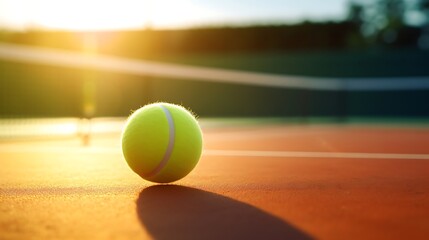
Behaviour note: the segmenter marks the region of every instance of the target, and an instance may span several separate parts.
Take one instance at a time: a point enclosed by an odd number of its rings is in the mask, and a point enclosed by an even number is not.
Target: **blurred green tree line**
[[[92,45],[96,45],[98,52],[107,54],[122,55],[130,57],[146,57],[152,54],[209,53],[236,52],[248,52],[314,49],[342,49],[347,48],[348,38],[355,30],[351,24],[347,22],[334,23],[330,22],[324,23],[307,22],[297,25],[261,26],[237,27],[225,27],[178,30],[131,30],[104,32],[78,32],[34,30],[23,32],[4,32],[0,37],[2,41],[15,43],[84,51]]]
[[[153,30],[149,29],[95,32],[77,32],[40,30],[35,29],[22,32],[0,31],[0,41],[73,50],[94,51],[101,53],[132,57],[149,57],[153,55],[191,53],[255,52],[266,52],[300,50],[327,50],[364,49],[376,47],[414,47],[422,49],[429,49],[429,0],[416,0],[412,1],[394,0],[362,1],[354,0],[349,2],[347,17],[342,21],[313,22],[309,21],[291,25],[269,25],[234,27],[214,27],[173,30]]]

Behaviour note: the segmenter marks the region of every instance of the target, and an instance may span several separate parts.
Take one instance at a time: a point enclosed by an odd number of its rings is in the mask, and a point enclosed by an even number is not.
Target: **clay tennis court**
[[[284,124],[280,123],[252,124],[211,124],[201,120],[204,136],[204,153],[197,167],[187,177],[172,184],[160,185],[144,181],[129,168],[122,156],[120,146],[120,132],[93,136],[90,147],[82,147],[79,137],[46,139],[8,140],[0,143],[0,239],[266,239],[426,239],[429,233],[429,130],[424,124],[419,126],[359,124]]]

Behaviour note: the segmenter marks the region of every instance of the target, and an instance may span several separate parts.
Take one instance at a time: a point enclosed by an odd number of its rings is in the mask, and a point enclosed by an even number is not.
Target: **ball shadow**
[[[312,239],[310,236],[282,220],[259,209],[244,203],[216,194],[205,191],[192,188],[173,185],[157,185],[146,188],[142,190],[137,201],[137,213],[143,227],[156,239],[271,239]]]

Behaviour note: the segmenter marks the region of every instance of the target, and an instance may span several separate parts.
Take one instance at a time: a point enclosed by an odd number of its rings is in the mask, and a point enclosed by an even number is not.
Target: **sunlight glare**
[[[168,28],[193,25],[200,23],[202,19],[215,18],[216,14],[212,11],[196,5],[189,0],[133,0],[111,1],[103,1],[95,0],[91,1],[83,0],[68,1],[46,0],[39,0],[36,4],[32,4],[33,11],[35,12],[33,21],[37,26],[54,29],[83,30],[94,30],[121,29],[125,28],[132,29],[148,27]]]

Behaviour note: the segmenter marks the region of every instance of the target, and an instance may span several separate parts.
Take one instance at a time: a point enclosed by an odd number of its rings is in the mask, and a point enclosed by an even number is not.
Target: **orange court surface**
[[[79,137],[0,141],[0,239],[426,239],[429,235],[429,128],[424,125],[416,126],[369,124],[286,124],[282,123],[260,124],[205,124],[203,119],[204,152],[197,167],[184,179],[165,185],[154,184],[143,180],[128,167],[122,155],[120,145],[120,133],[100,134],[92,137],[90,146],[82,147]]]

